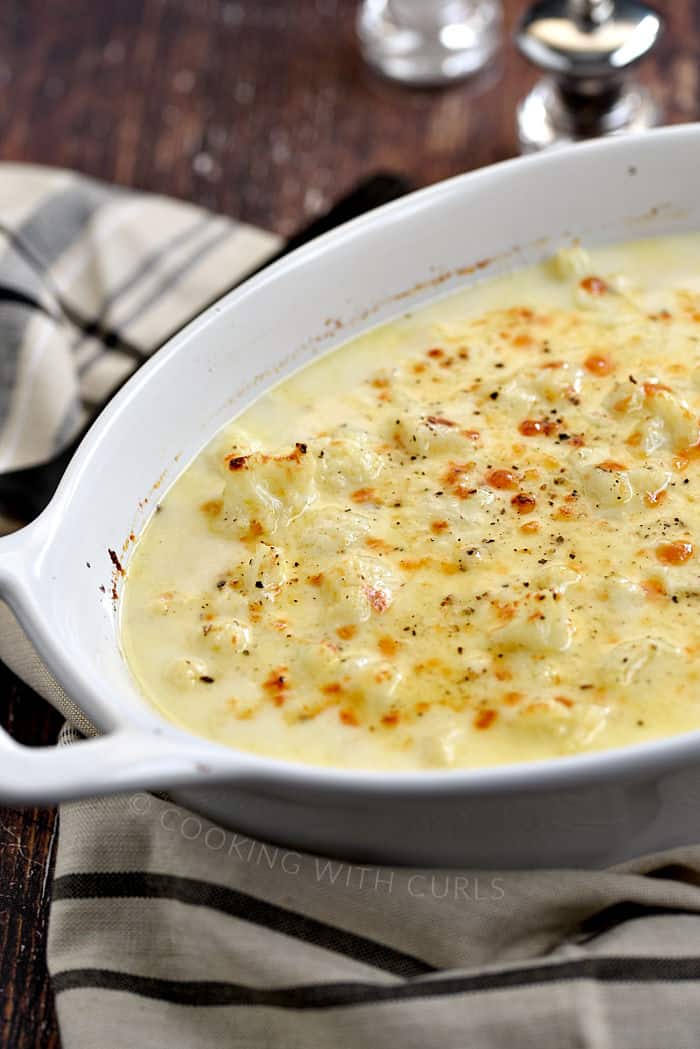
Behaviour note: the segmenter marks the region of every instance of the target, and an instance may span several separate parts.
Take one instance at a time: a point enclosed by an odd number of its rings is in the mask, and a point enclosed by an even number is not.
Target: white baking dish
[[[111,591],[122,584],[108,551],[128,563],[130,533],[138,534],[162,492],[218,429],[269,384],[365,328],[456,287],[536,261],[574,236],[593,244],[700,228],[700,199],[695,176],[700,167],[700,125],[661,130],[638,137],[607,140],[495,166],[427,189],[356,221],[284,259],[220,301],[174,338],[114,399],[84,441],[50,506],[34,524],[0,541],[0,589],[53,673],[104,736],[66,749],[27,749],[0,733],[0,800],[12,803],[43,802],[143,788],[167,790],[176,800],[235,830],[300,848],[372,862],[501,867],[601,865],[700,838],[700,732],[623,750],[486,770],[401,774],[338,771],[271,761],[197,739],[163,720],[136,691],[118,645],[118,603]]]

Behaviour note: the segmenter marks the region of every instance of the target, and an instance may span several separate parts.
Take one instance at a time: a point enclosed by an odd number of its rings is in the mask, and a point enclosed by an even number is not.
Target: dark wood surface
[[[497,68],[475,81],[441,92],[408,91],[382,82],[365,70],[354,43],[354,0],[49,0],[3,0],[0,17],[0,160],[66,166],[107,180],[182,197],[288,235],[364,176],[380,170],[401,172],[418,186],[515,154],[514,106],[535,77],[508,42],[513,23],[525,3],[505,2],[507,38]],[[0,1049],[53,1049],[59,1044],[44,959],[52,851],[58,824],[53,810],[0,811]],[[700,104],[698,46],[700,7],[689,0],[657,4],[670,18],[669,32],[643,73],[665,105],[668,122],[698,119]],[[2,722],[23,742],[40,745],[55,740],[60,718],[7,671],[0,673]]]

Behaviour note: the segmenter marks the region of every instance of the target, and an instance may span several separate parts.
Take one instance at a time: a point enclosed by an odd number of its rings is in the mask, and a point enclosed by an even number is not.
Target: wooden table
[[[380,170],[401,172],[419,186],[515,154],[514,108],[534,76],[507,41],[497,68],[473,83],[438,92],[407,91],[379,81],[365,69],[355,46],[353,0],[56,0],[4,0],[0,22],[0,159],[70,167],[103,179],[190,199],[214,209],[288,235],[364,176]],[[50,810],[0,811],[0,1049],[54,1048],[59,1042],[44,959],[52,850],[57,831],[56,813]],[[689,0],[658,4],[673,20],[662,44],[643,72],[665,106],[669,122],[698,118],[700,8]],[[2,722],[25,744],[45,744],[56,740],[59,716],[5,670],[0,711]],[[506,0],[507,33],[524,4]]]

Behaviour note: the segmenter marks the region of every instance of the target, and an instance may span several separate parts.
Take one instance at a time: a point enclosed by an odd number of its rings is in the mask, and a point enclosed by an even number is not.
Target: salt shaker
[[[494,54],[500,42],[502,11],[500,0],[362,0],[358,10],[357,30],[363,56],[370,65],[388,78],[402,83],[423,86],[445,85],[471,75],[483,68]]]
[[[522,19],[516,33],[516,44],[525,57],[545,72],[545,76],[519,105],[517,113],[518,132],[522,151],[529,152],[572,141],[647,128],[659,122],[660,111],[652,96],[629,76],[630,69],[653,49],[663,30],[663,20],[657,12],[637,0],[542,0],[529,9]]]

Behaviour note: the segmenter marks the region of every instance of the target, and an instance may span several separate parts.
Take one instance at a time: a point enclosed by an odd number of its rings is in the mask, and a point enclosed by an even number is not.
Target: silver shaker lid
[[[659,121],[659,110],[647,91],[634,83],[628,71],[654,48],[663,30],[663,19],[652,8],[635,0],[544,0],[529,8],[516,30],[516,44],[525,57],[544,72],[545,76],[518,107],[518,131],[523,152],[587,138],[649,127]]]

